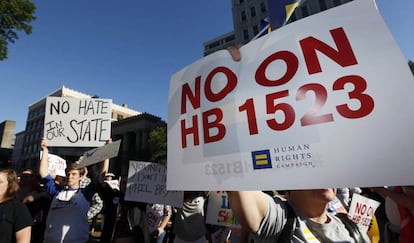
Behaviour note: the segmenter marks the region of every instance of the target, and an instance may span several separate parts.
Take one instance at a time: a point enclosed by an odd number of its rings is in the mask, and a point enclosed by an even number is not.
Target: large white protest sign
[[[125,201],[134,201],[152,203],[156,203],[167,204],[176,207],[182,207],[183,203],[183,191],[167,191],[166,184],[166,167],[160,164],[148,162],[134,161],[130,161],[129,164],[127,187],[125,195]]]
[[[82,99],[62,97],[47,97],[46,102],[44,129],[44,136],[49,146],[82,147],[97,147],[103,145],[110,138],[111,130],[112,101],[108,99]]]
[[[77,167],[80,168],[99,162],[103,161],[107,159],[113,158],[118,156],[121,140],[118,140],[111,143],[105,144],[104,146],[96,148],[90,150],[85,152],[82,157],[83,157],[81,161]]]
[[[376,210],[380,204],[380,203],[376,201],[358,194],[354,193],[352,197],[351,204],[349,209],[348,214],[351,218],[360,228],[366,232],[367,232],[371,224],[372,217],[374,216]]]
[[[54,154],[48,153],[48,173],[50,174],[54,174],[56,175],[65,177],[66,175],[66,171],[67,165],[66,160]],[[43,151],[40,151],[40,159],[42,156]]]
[[[168,124],[168,190],[253,190],[304,189],[334,187],[394,185],[413,185],[414,153],[412,153],[414,108],[412,104],[412,91],[414,87],[414,79],[405,59],[371,0],[356,0],[289,24],[240,48],[242,58],[241,62],[234,62],[226,50],[211,54],[173,75],[170,86]]]
[[[206,220],[206,223],[210,224],[235,228],[239,228],[240,226],[232,212],[232,211],[229,205],[227,192],[221,191],[213,191],[209,193],[208,200]]]

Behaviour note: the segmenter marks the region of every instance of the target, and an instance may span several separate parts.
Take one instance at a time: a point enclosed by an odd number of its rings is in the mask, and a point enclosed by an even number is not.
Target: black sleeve
[[[32,216],[31,215],[26,205],[19,201],[16,201],[15,204],[16,215],[14,223],[14,228],[16,233],[17,232],[24,228],[28,226],[32,226],[33,224]]]
[[[114,193],[114,189],[111,188],[109,184],[104,182],[104,175],[99,173],[98,166],[99,164],[100,166],[102,162],[91,165],[91,166],[88,167],[88,172],[90,179],[91,177],[91,182],[94,186],[96,191],[102,199],[108,198],[112,197]]]

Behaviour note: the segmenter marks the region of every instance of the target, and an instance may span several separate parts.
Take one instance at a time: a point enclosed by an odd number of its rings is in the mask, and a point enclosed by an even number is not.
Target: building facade
[[[16,122],[15,121],[7,120],[1,123],[0,124],[0,148],[13,148],[14,146],[14,132],[16,124]]]
[[[268,15],[266,0],[231,0],[232,8],[233,25],[234,31],[218,37],[204,43],[204,54],[205,56],[216,51],[227,48],[228,46],[240,44],[246,44],[259,34],[262,28],[262,22]],[[338,6],[353,0],[306,0],[296,9],[291,17],[289,23],[330,8]]]
[[[12,160],[12,153],[15,141],[14,140],[14,133],[16,122],[11,120],[7,120],[1,123],[0,124],[0,168],[9,167]]]

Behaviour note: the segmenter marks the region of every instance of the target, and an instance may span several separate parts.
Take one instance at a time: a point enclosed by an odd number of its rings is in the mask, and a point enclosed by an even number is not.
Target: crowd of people
[[[370,242],[379,243],[414,242],[414,192],[411,186],[383,188],[332,188],[316,190],[268,191],[227,191],[229,204],[241,227],[233,228],[206,224],[205,218],[209,196],[209,192],[185,192],[182,207],[175,208],[168,205],[155,203],[130,202],[122,200],[126,187],[126,181],[117,184],[113,173],[109,173],[109,159],[88,167],[78,168],[78,163],[68,164],[66,176],[58,176],[48,170],[48,149],[44,139],[39,143],[42,150],[37,179],[35,172],[28,169],[21,172],[20,177],[12,169],[0,169],[0,242],[88,242],[92,231],[97,227],[102,232],[99,242],[132,242],[155,243],[174,242],[178,243],[231,242]],[[349,209],[353,193],[359,193],[382,203],[376,212],[370,227],[377,230],[365,232],[359,228],[349,218],[331,210],[330,204],[337,198],[345,210]],[[386,206],[393,203],[398,215],[386,215]],[[94,219],[100,214],[102,219],[100,226]],[[223,231],[224,237],[212,237],[219,231]]]
[[[155,243],[174,242],[178,243],[235,242],[380,242],[388,243],[399,242],[413,242],[414,232],[413,223],[414,202],[413,187],[343,188],[332,188],[316,190],[269,191],[226,191],[231,208],[241,227],[232,228],[206,224],[205,218],[209,196],[209,192],[185,192],[183,206],[178,208],[156,203],[129,202],[122,200],[126,184],[115,185],[106,181],[113,181],[114,174],[108,172],[109,160],[87,168],[77,168],[77,164],[69,165],[64,180],[54,178],[47,170],[47,147],[43,140],[41,146],[43,153],[40,163],[38,180],[33,170],[24,170],[19,177],[12,169],[0,169],[0,242],[90,242],[90,237],[93,227],[100,228],[101,234],[99,242],[132,242]],[[357,193],[381,202],[372,222],[370,228],[376,228],[375,233],[365,232],[356,226],[350,227],[353,222],[349,218],[343,219],[339,213],[333,213],[329,206],[336,198],[347,211],[351,203],[353,193]],[[392,201],[399,214],[393,216],[385,213]],[[100,196],[103,206],[99,211],[92,200],[94,195]],[[212,235],[221,230],[227,233],[219,240]],[[92,219],[100,213],[102,221],[99,226]],[[80,184],[88,174],[88,183]]]

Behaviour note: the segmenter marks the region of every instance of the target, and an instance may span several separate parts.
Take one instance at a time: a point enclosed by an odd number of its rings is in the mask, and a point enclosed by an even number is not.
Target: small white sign
[[[66,177],[66,171],[67,165],[66,160],[56,155],[49,153],[48,154],[48,172],[50,175],[53,174],[64,177]],[[42,156],[43,151],[40,151],[40,159]]]
[[[348,214],[351,218],[360,228],[366,232],[367,232],[371,224],[372,217],[373,217],[377,208],[378,208],[380,204],[381,203],[376,201],[358,194],[354,193],[352,198],[350,207],[348,213]]]
[[[160,164],[150,162],[130,161],[129,165],[127,187],[125,194],[125,201],[134,201],[152,203],[167,204],[176,207],[182,207],[184,194],[183,191],[167,191],[166,184],[166,167]]]

